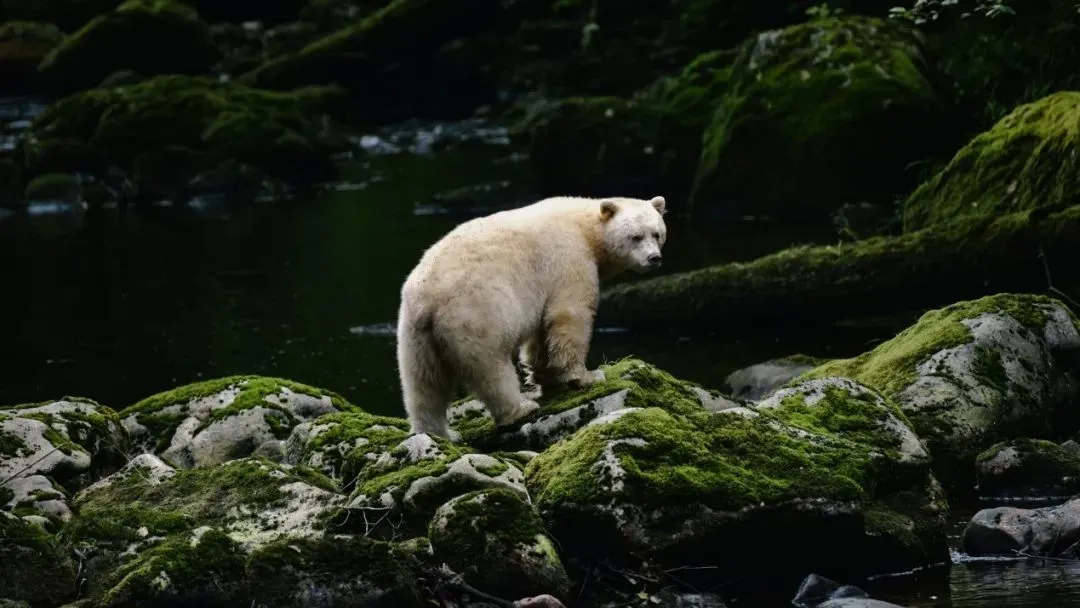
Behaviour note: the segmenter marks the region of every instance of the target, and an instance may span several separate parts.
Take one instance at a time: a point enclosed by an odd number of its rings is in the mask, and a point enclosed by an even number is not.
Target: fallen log
[[[1080,266],[1073,262],[1080,247],[1080,205],[1014,213],[997,217],[971,216],[904,235],[879,237],[831,246],[797,246],[745,263],[732,263],[615,285],[601,293],[597,324],[640,329],[685,326],[717,328],[723,333],[752,333],[763,323],[783,325],[830,324],[837,321],[920,311],[999,292],[1047,293],[1055,286],[1080,283]]]

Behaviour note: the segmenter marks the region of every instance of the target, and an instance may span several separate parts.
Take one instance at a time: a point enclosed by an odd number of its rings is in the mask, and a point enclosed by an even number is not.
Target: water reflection
[[[863,587],[876,598],[915,608],[1016,608],[1037,607],[1042,608],[1080,606],[1080,562],[1065,562],[1049,560],[1008,559],[973,559],[961,554],[954,554],[954,562],[951,566],[939,568],[910,576],[879,580]]]

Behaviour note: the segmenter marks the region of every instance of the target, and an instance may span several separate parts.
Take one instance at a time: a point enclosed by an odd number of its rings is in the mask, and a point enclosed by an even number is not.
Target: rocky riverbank
[[[981,486],[1015,487],[1019,480],[1053,489],[1075,474],[1075,453],[1050,442],[1068,440],[1080,426],[1071,406],[1080,395],[1080,371],[1069,359],[1080,350],[1080,321],[1057,300],[1036,296],[1001,294],[932,311],[895,338],[854,359],[830,361],[757,380],[758,400],[738,399],[680,379],[635,358],[605,365],[608,381],[588,389],[541,396],[542,410],[518,428],[497,434],[479,403],[466,399],[454,405],[451,420],[462,442],[409,434],[404,419],[371,415],[333,392],[271,377],[234,376],[176,388],[118,410],[82,397],[0,409],[0,502],[3,506],[0,587],[8,600],[39,606],[120,606],[178,601],[286,606],[425,604],[428,600],[484,602],[477,592],[509,601],[535,595],[594,606],[622,598],[660,598],[735,579],[746,585],[791,585],[812,573],[843,581],[948,562],[945,524],[950,500]],[[1059,461],[1054,473],[1032,463]]]

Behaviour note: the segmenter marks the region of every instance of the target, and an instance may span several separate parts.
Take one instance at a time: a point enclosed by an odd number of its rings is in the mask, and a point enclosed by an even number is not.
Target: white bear
[[[509,426],[538,410],[538,403],[523,396],[514,360],[519,355],[541,387],[559,384],[579,387],[605,380],[602,371],[585,369],[601,281],[628,270],[643,273],[660,266],[666,235],[664,196],[649,199],[552,197],[518,208],[463,222],[426,250],[403,284],[397,324],[397,359],[404,402],[412,433],[426,433],[452,439],[446,409],[458,381],[486,406],[498,427]]]

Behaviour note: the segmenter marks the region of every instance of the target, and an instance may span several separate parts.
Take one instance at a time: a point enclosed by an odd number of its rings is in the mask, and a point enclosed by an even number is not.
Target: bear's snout
[[[662,257],[660,253],[655,253],[650,255],[647,259],[647,263],[650,268],[660,267],[662,262]]]

